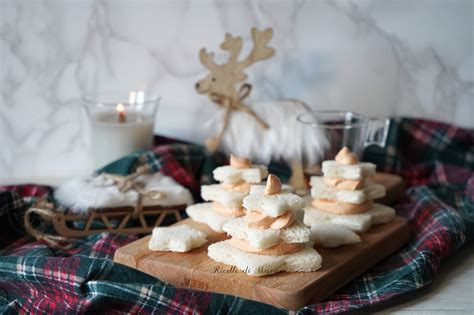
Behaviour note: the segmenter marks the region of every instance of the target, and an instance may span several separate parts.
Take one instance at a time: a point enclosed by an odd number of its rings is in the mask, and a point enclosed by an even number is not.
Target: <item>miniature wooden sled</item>
[[[36,214],[49,221],[53,224],[55,230],[61,237],[82,237],[97,233],[108,232],[120,234],[141,234],[150,233],[154,227],[160,226],[167,217],[174,217],[176,221],[181,221],[180,211],[185,209],[187,205],[161,206],[144,206],[140,212],[136,212],[134,207],[123,207],[96,209],[90,209],[86,215],[82,214],[65,213],[53,210],[51,205],[43,203],[30,209],[25,215],[25,228],[34,230],[30,234],[34,236],[38,231],[31,226],[31,214]],[[129,225],[135,218],[137,222],[133,225]]]

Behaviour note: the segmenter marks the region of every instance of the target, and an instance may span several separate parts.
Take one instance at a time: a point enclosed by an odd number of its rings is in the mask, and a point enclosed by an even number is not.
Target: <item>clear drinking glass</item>
[[[115,160],[136,151],[151,149],[153,145],[154,129],[154,124],[155,116],[159,102],[159,97],[154,93],[146,91],[133,91],[125,93],[109,92],[101,93],[97,96],[93,97],[85,97],[83,101],[85,105],[90,127],[90,153],[93,163],[94,168],[102,167]]]
[[[307,132],[317,132],[325,144],[325,148],[320,155],[320,161],[315,162],[318,166],[322,160],[332,160],[340,149],[345,146],[349,148],[360,156],[362,156],[363,150],[370,145],[377,145],[381,147],[385,146],[389,128],[390,120],[384,119],[368,118],[362,115],[352,112],[340,111],[309,111],[297,116],[297,120],[307,126]]]

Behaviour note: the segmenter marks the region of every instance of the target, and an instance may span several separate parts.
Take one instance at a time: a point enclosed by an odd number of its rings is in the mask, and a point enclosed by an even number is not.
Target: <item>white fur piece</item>
[[[174,225],[176,226],[164,227],[155,227],[152,232],[152,236],[149,241],[149,250],[156,251],[186,252],[194,248],[200,247],[207,242],[207,234],[204,232],[193,228],[187,225]]]
[[[314,224],[323,222],[342,225],[347,227],[356,232],[365,232],[370,229],[372,225],[386,223],[390,222],[394,219],[396,214],[394,209],[384,205],[376,203],[374,203],[372,209],[363,213],[351,215],[339,215],[319,210],[311,206],[306,207],[305,209],[304,223],[310,227]]]
[[[54,195],[57,201],[73,213],[86,213],[89,208],[98,208],[130,206],[135,206],[138,196],[136,191],[130,190],[125,193],[121,193],[113,182],[102,175],[95,176],[97,177],[74,178],[63,183],[55,190]],[[160,199],[144,198],[144,206],[158,205],[160,206],[185,205],[193,204],[193,199],[189,191],[177,183],[171,178],[160,173],[155,173],[151,175],[142,175],[136,180],[145,184],[144,191],[158,190],[166,193],[166,197]]]
[[[249,168],[241,169],[235,168],[229,165],[218,167],[213,171],[214,179],[227,184],[236,184],[243,180],[248,183],[252,183],[257,184],[261,182],[265,178],[268,176],[268,171],[266,166],[262,165],[253,165]]]
[[[322,177],[318,176],[312,176],[310,183],[312,187],[311,192],[311,196],[315,198],[329,199],[338,201],[343,202],[355,204],[360,204],[364,202],[368,199],[371,200],[383,197],[385,194],[385,186],[378,184],[367,182],[364,188],[357,190],[352,191],[346,190],[340,190],[325,184]]]
[[[211,229],[217,232],[222,233],[224,224],[229,221],[236,217],[231,216],[227,216],[213,210],[213,207],[211,202],[207,203],[200,203],[189,206],[186,208],[186,212],[194,221],[204,223],[208,225]]]
[[[248,227],[243,218],[237,218],[227,222],[223,227],[223,230],[232,237],[239,239],[247,240],[250,244],[252,246],[259,249],[263,249],[271,247],[281,242],[288,243],[307,243],[309,240],[310,230],[303,224],[297,221],[291,226],[287,228],[279,230],[267,229],[254,229]]]
[[[319,162],[325,149],[329,146],[328,140],[320,130],[297,121],[296,116],[309,110],[299,102],[294,100],[282,100],[280,101],[253,103],[249,106],[269,125],[269,129],[263,129],[250,114],[240,111],[234,111],[221,143],[222,148],[225,153],[248,157],[260,163],[269,164],[272,159],[277,160],[283,159],[288,163],[295,159],[305,159],[309,165]],[[223,110],[218,110],[213,118],[206,125],[214,128],[209,134],[217,134],[223,123]]]
[[[260,192],[255,192],[250,194],[243,199],[243,207],[249,211],[253,210],[261,212],[269,216],[273,217],[277,217],[289,211],[293,211],[298,210],[303,208],[305,204],[305,200],[298,195],[282,191],[281,193],[273,195],[266,195]]]
[[[243,199],[247,194],[237,191],[228,191],[223,188],[221,184],[215,184],[213,185],[205,185],[201,186],[201,197],[206,201],[214,201],[222,203],[225,206],[232,209],[241,208],[242,206]]]
[[[263,276],[281,272],[313,272],[319,269],[322,263],[322,257],[314,248],[307,246],[300,251],[295,253],[277,256],[252,254],[238,249],[232,246],[227,240],[211,244],[208,248],[208,256],[212,259],[218,262],[234,266],[251,276]]]
[[[368,162],[363,162],[353,165],[346,165],[338,163],[334,160],[322,161],[322,172],[325,177],[358,180],[374,176],[376,172],[376,165]]]
[[[339,247],[339,246],[358,243],[361,242],[361,238],[355,233],[350,229],[345,226],[329,223],[320,222],[316,222],[312,224],[311,229],[310,240],[324,247],[331,248]]]

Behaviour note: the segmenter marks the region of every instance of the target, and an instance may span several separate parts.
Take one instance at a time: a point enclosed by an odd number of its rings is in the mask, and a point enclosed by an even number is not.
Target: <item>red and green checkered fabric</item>
[[[128,313],[288,313],[286,310],[232,296],[185,289],[178,289],[146,274],[115,263],[111,260],[116,249],[138,238],[138,236],[122,236],[105,233],[75,240],[72,248],[65,250],[54,249],[25,235],[22,226],[22,216],[27,206],[38,196],[51,196],[51,188],[42,186],[23,185],[4,187],[0,194],[0,310],[6,313],[79,313],[87,312]],[[392,121],[387,147],[383,149],[372,147],[365,150],[364,159],[376,163],[379,170],[397,173],[404,177],[409,187],[406,199],[396,206],[397,212],[408,220],[413,239],[403,248],[375,266],[324,301],[298,310],[298,313],[336,313],[368,307],[425,286],[432,281],[443,259],[453,253],[474,237],[474,132],[431,121],[407,119]],[[197,197],[200,184],[211,182],[211,169],[224,162],[222,156],[206,154],[201,146],[178,144],[159,146],[152,152],[146,152],[147,159],[156,171],[160,170],[191,190]],[[136,153],[106,167],[105,171],[126,174],[133,168],[137,157]],[[271,164],[272,172],[288,175],[288,170]]]

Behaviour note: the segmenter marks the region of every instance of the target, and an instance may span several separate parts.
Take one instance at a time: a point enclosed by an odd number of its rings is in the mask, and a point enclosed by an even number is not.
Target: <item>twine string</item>
[[[217,136],[213,140],[217,144],[221,142],[223,136],[229,125],[232,111],[242,111],[247,113],[252,116],[263,129],[268,129],[269,125],[256,113],[249,107],[243,104],[242,102],[250,93],[252,87],[249,83],[244,83],[239,89],[235,96],[233,97],[217,93],[210,93],[209,96],[211,100],[220,106],[225,108],[224,121],[223,126]]]
[[[150,198],[156,200],[161,199],[166,197],[166,193],[158,190],[154,190],[144,191],[144,184],[136,181],[140,176],[146,174],[150,174],[151,168],[148,164],[138,167],[134,173],[126,176],[115,175],[113,174],[103,173],[102,175],[108,179],[112,180],[114,184],[116,184],[118,188],[121,193],[125,193],[131,190],[135,191],[138,195],[135,207],[134,208],[133,217],[135,218],[142,214],[143,208],[144,198]]]

